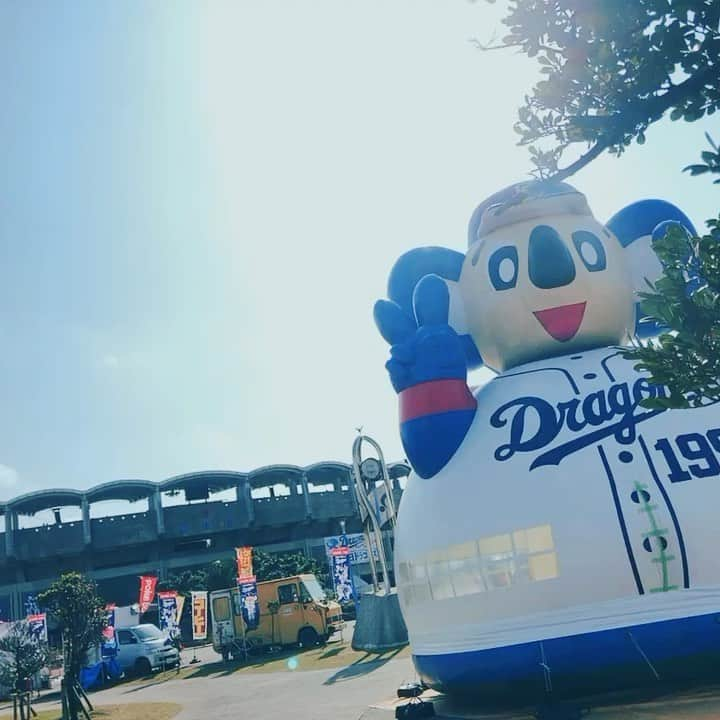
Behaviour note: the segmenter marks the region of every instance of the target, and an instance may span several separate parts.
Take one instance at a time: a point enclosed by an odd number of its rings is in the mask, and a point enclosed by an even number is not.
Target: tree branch
[[[638,111],[633,113],[633,120],[642,116],[650,119],[649,124],[661,118],[668,109],[676,105],[685,98],[694,94],[713,81],[716,75],[716,68],[711,67],[689,78],[680,84],[675,85],[662,95],[658,96],[652,96],[646,100]],[[619,140],[623,135],[634,132],[634,128],[620,129],[615,133],[613,138],[606,138],[600,137],[592,147],[576,161],[551,176],[551,180],[560,182],[576,173],[595,159],[605,150]]]
[[[565,168],[558,170],[559,171],[549,178],[555,182],[560,182],[573,175],[595,159],[610,146],[610,142],[604,139],[600,139],[590,149],[574,162]]]
[[[517,47],[522,47],[521,43],[502,44],[496,45],[486,45],[482,43],[476,38],[472,37],[468,41],[472,44],[478,49],[482,51],[502,50]]]

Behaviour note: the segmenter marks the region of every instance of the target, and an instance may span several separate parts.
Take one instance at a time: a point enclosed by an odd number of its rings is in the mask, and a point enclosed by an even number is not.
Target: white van
[[[180,653],[172,643],[169,637],[153,624],[140,624],[130,627],[115,629],[117,652],[116,660],[123,672],[141,675],[147,675],[154,671],[178,666],[180,662]]]

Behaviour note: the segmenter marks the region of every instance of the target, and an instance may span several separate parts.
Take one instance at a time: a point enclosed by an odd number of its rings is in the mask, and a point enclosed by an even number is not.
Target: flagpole
[[[197,648],[196,644],[198,640],[196,637],[195,602],[195,598],[197,593],[194,591],[190,591],[190,600],[191,606],[190,610],[191,616],[192,636],[193,644],[193,656],[189,663],[190,664],[196,664],[200,662],[198,658],[197,659],[196,648]]]

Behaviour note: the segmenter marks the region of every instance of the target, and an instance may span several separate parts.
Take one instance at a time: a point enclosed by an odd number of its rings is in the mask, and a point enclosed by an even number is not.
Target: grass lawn
[[[333,642],[323,646],[309,649],[291,648],[273,654],[265,653],[250,657],[247,662],[207,663],[198,667],[186,666],[179,671],[173,670],[162,672],[145,681],[153,684],[164,681],[178,678],[189,679],[244,673],[291,671],[295,672],[341,668],[345,668],[352,672],[359,672],[370,664],[383,664],[393,659],[411,656],[409,646],[380,654],[353,650],[348,642]]]
[[[334,643],[321,647],[304,650],[297,648],[292,648],[272,655],[266,654],[249,658],[248,663],[234,662],[208,664],[196,669],[187,668],[186,677],[199,677],[217,674],[223,674],[264,672],[320,670],[379,663],[383,664],[392,659],[411,656],[409,646],[380,654],[352,650],[350,642],[342,644]]]
[[[92,717],[101,720],[170,720],[181,710],[181,706],[174,703],[133,703],[124,705],[111,705],[99,707],[92,713]],[[59,709],[39,711],[35,720],[58,720],[62,714]],[[10,715],[0,715],[0,720],[13,717]]]

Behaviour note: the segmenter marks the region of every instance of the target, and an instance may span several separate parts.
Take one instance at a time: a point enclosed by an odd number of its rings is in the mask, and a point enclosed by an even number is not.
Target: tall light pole
[[[369,652],[382,652],[408,644],[407,628],[401,612],[397,593],[392,591],[385,547],[382,532],[384,526],[395,528],[396,511],[390,478],[381,448],[372,438],[359,433],[353,445],[353,480],[368,548],[374,587],[373,593],[363,595],[357,608],[352,643],[353,649]],[[378,574],[370,538],[374,539],[383,576],[383,593],[379,592]],[[375,455],[363,458],[363,444],[370,445]]]

